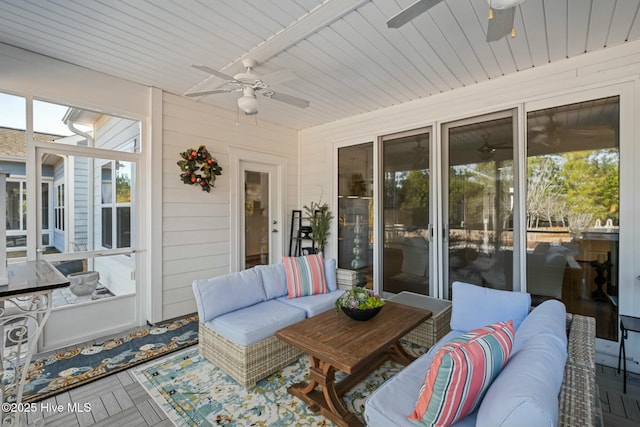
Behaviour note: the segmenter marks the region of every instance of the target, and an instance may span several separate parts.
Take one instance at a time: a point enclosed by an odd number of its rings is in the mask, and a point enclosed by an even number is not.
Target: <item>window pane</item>
[[[112,208],[102,208],[102,217],[101,215],[102,223],[102,231],[101,235],[102,241],[102,246],[106,248],[112,248]]]
[[[21,212],[21,206],[22,202],[21,193],[21,182],[16,182],[6,181],[6,226],[7,231],[12,230],[22,230]]]
[[[596,317],[596,333],[599,338],[617,340],[617,309],[619,253],[618,249],[619,233],[619,97],[596,100],[529,112],[527,119],[528,136],[527,143],[527,288],[536,302],[551,298],[563,300],[569,312]]]
[[[110,162],[102,166],[101,171],[101,204],[108,204],[113,202],[112,189],[112,175],[111,162]]]
[[[93,111],[69,106],[34,100],[33,105],[34,131],[38,133],[37,140],[62,144],[92,147],[127,152],[139,152],[140,122]]]
[[[49,227],[49,184],[44,182],[41,186],[42,190],[42,226],[43,230],[47,230]]]
[[[117,225],[117,248],[131,247],[131,230],[130,207],[118,207],[116,209],[117,219],[116,217]]]
[[[373,208],[374,204],[373,195],[373,142],[359,145],[341,148],[338,151],[338,239],[339,243],[338,252],[338,267],[355,270],[358,274],[358,284],[372,286],[373,262]]]
[[[429,289],[429,157],[429,149],[430,133],[425,133],[393,139],[383,139],[383,164],[384,176],[383,213],[384,229],[383,262],[384,291],[395,293],[407,291],[429,295]]]
[[[118,161],[116,164],[116,203],[130,203],[131,201],[132,168],[132,164],[129,162],[125,162]]]
[[[258,265],[268,264],[269,260],[269,234],[272,230],[269,226],[269,173],[256,171],[245,170],[245,219],[245,269]]]

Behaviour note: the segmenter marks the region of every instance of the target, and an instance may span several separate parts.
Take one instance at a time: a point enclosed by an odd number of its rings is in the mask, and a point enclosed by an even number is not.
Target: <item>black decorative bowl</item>
[[[361,321],[365,321],[370,319],[374,317],[381,310],[382,306],[374,308],[362,310],[360,309],[349,308],[345,307],[341,307],[342,311],[350,317],[355,320]]]

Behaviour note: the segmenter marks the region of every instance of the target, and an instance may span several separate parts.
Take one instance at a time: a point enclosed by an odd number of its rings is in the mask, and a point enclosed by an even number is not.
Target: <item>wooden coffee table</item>
[[[276,331],[275,335],[280,339],[308,353],[311,364],[309,383],[303,382],[290,386],[287,391],[308,404],[312,412],[319,412],[339,426],[363,426],[356,415],[346,410],[341,402],[341,396],[387,360],[391,359],[401,364],[406,365],[415,359],[404,350],[399,342],[402,337],[433,315],[430,311],[387,301],[378,315],[367,321],[356,321],[341,312],[337,314],[334,309]],[[349,375],[339,383],[335,382],[335,371],[343,371]]]

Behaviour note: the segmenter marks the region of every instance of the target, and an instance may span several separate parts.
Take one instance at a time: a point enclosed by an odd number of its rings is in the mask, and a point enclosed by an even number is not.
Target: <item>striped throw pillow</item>
[[[506,322],[500,322],[474,330],[453,339],[438,350],[429,368],[413,412],[408,419],[419,421],[425,426],[447,426],[463,418],[477,408],[489,386],[507,362],[513,343],[514,333],[513,320]]]
[[[282,257],[285,270],[289,299],[304,296],[327,293],[327,288],[324,270],[324,261],[321,254],[316,254],[299,257]]]

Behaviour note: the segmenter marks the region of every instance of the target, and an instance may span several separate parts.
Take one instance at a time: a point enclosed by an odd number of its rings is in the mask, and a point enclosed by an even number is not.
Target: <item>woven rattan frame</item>
[[[559,396],[559,426],[573,427],[594,426],[602,426],[603,422],[600,399],[596,383],[595,364],[595,318],[569,314],[567,320],[569,326],[568,357],[565,366],[564,377]]]
[[[199,327],[199,344],[200,354],[206,358],[244,387],[254,386],[258,381],[298,360],[303,355],[298,349],[278,339],[273,335],[257,343],[247,346],[241,346],[227,339],[209,327],[201,323]]]
[[[431,347],[445,335],[450,331],[450,324],[452,307],[450,306],[435,314],[429,319],[415,329],[404,336],[404,339],[408,341],[422,346],[427,348]]]

